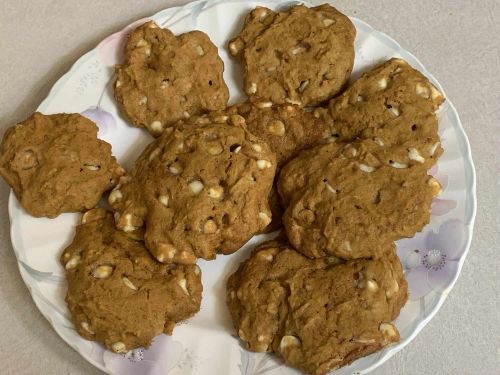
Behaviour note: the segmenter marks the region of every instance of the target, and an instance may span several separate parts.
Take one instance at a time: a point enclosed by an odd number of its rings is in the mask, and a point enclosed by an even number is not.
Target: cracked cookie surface
[[[444,101],[444,96],[424,75],[412,67],[402,59],[394,58],[367,71],[338,97],[330,101],[327,109],[317,109],[315,114],[331,125],[332,134],[340,142],[346,142],[358,139],[372,139],[381,146],[390,147],[392,151],[394,161],[402,164],[415,165],[422,165],[426,170],[436,163],[443,151],[438,132],[438,120],[435,112]]]
[[[101,209],[94,209],[83,214],[82,223],[77,228],[72,244],[66,248],[61,256],[61,263],[65,269],[68,282],[66,301],[77,331],[84,338],[102,343],[115,352],[124,353],[137,347],[149,347],[154,337],[162,333],[171,334],[176,323],[194,315],[200,308],[202,290],[200,269],[195,265],[164,265],[153,259],[140,239],[140,234],[131,234],[116,230],[112,214]]]
[[[399,341],[399,332],[391,322],[396,318],[407,299],[407,284],[404,279],[401,265],[395,253],[394,243],[389,245],[386,258],[377,260],[359,259],[343,263],[337,258],[308,259],[284,242],[272,241],[260,245],[229,279],[227,286],[227,303],[237,332],[249,350],[260,352],[273,352],[282,357],[286,363],[311,374],[324,374],[364,356],[377,351],[390,344]]]
[[[115,186],[119,178],[124,172],[111,153],[111,145],[97,138],[98,129],[94,122],[78,114],[60,114],[46,115],[36,112],[26,120],[8,129],[0,146],[0,173],[13,190],[24,209],[33,216],[40,217],[44,216],[52,218],[63,212],[83,211],[95,207],[104,192]]]
[[[168,127],[172,126],[179,120],[213,110],[223,110],[226,106],[229,93],[223,78],[224,65],[218,54],[218,50],[206,34],[200,31],[193,31],[176,36],[170,30],[159,28],[154,22],[150,21],[139,27],[131,34],[126,46],[126,62],[122,65],[118,65],[116,69],[115,96],[122,110],[134,126],[147,128],[153,136],[158,136]]]
[[[197,258],[214,259],[217,253],[228,254],[237,250],[256,233],[266,227],[272,219],[267,200],[275,174],[276,164],[275,155],[266,143],[252,135],[245,127],[245,119],[241,116],[212,114],[193,118],[168,131],[147,147],[136,162],[129,176],[122,178],[119,185],[110,193],[109,202],[117,213],[117,227],[128,232],[144,226],[146,246],[160,262],[194,263]]]
[[[425,170],[414,165],[407,165],[395,162],[390,148],[380,146],[370,139],[347,144],[331,143],[304,151],[281,170],[278,187],[281,198],[287,206],[283,219],[285,230],[292,245],[299,251],[309,257],[321,257],[327,255],[334,255],[344,259],[353,259],[365,257],[382,257],[389,243],[404,237],[411,237],[429,222],[432,199],[441,191],[439,182],[427,174]]]
[[[253,100],[257,98],[269,100],[277,104],[289,103],[304,106],[317,105],[339,93],[350,77],[354,60],[354,42],[356,31],[349,18],[329,5],[325,4],[317,7],[309,8],[302,5],[294,6],[283,12],[276,12],[264,7],[257,7],[247,15],[241,33],[229,42],[229,52],[243,64],[245,79],[245,91]]]

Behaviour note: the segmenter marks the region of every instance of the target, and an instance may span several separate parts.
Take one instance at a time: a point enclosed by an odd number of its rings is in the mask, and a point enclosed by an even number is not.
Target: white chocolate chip
[[[388,109],[394,116],[398,117],[400,114],[400,112],[398,108],[393,106],[390,106],[392,107]]]
[[[300,341],[297,337],[290,335],[286,335],[288,336],[283,336],[280,342],[280,352],[284,352],[287,348],[292,347],[298,347],[301,345]]]
[[[259,18],[257,19],[262,20],[267,17],[268,14],[266,9],[262,8],[257,8],[254,13],[255,18]]]
[[[95,334],[95,332],[91,330],[88,322],[81,322],[81,324],[80,324],[82,328],[90,334],[93,335]]]
[[[207,150],[210,155],[218,155],[222,153],[223,152],[223,148],[221,144],[217,143],[214,143],[207,147]]]
[[[240,146],[239,146],[234,149],[234,153],[236,153],[236,154],[240,152],[242,147]]]
[[[328,190],[333,193],[336,194],[337,192],[337,190],[332,187],[328,182],[325,182],[325,185],[327,189]]]
[[[197,195],[198,194],[203,190],[204,186],[202,182],[198,180],[195,180],[191,182],[190,181],[189,186],[190,188],[193,193],[193,194]]]
[[[257,91],[257,84],[255,83],[251,83],[247,90],[247,94],[250,95],[255,94]]]
[[[366,287],[369,291],[374,292],[378,290],[380,288],[375,280],[368,280],[366,283]]]
[[[216,222],[213,220],[210,219],[206,221],[203,228],[204,233],[209,234],[211,234],[216,233],[216,232],[218,228]]]
[[[259,159],[261,160],[257,160],[257,167],[261,170],[272,167],[272,163],[266,160],[265,160]]]
[[[117,80],[115,84],[115,87],[118,88],[118,87],[122,86],[122,85],[121,81]]]
[[[168,207],[169,203],[169,196],[167,195],[160,195],[158,198],[159,201],[163,206]]]
[[[151,161],[159,155],[161,151],[160,148],[156,148],[156,149],[152,151],[149,157],[149,161]]]
[[[77,267],[81,260],[81,256],[79,255],[75,255],[70,258],[70,259],[66,264],[65,266],[66,270],[75,269],[73,268]]]
[[[420,83],[417,83],[416,86],[416,94],[426,99],[428,99],[430,96],[430,92],[429,87]]]
[[[185,278],[178,280],[177,284],[179,285],[179,286],[183,291],[186,295],[190,295],[190,294],[187,288],[187,283]]]
[[[345,251],[350,252],[352,251],[352,249],[351,245],[349,241],[344,241],[342,245],[342,249]]]
[[[370,344],[375,343],[375,339],[363,338],[353,338],[353,341],[358,343],[365,344]]]
[[[436,142],[436,143],[430,146],[429,148],[429,152],[430,156],[433,156],[435,153],[440,144],[440,142]]]
[[[262,335],[258,335],[257,340],[259,342],[264,342],[266,340],[266,336]]]
[[[303,93],[309,84],[309,80],[304,80],[306,81],[302,81],[298,89],[299,93]]]
[[[436,89],[432,84],[431,87],[431,96],[432,100],[438,101],[436,100],[442,100],[443,98],[443,96],[441,92]]]
[[[301,101],[292,99],[290,98],[285,98],[285,102],[296,105],[300,106],[302,103]]]
[[[148,97],[146,96],[142,96],[139,100],[139,105],[143,105],[147,104],[148,100]]]
[[[278,136],[284,136],[286,131],[285,125],[282,121],[278,120],[275,120],[271,122],[268,127],[268,131],[272,134]]]
[[[266,69],[267,72],[272,72],[276,70],[276,66],[272,66],[267,68]]]
[[[183,169],[180,164],[176,162],[169,166],[169,172],[173,174],[173,175],[177,175],[181,173]]]
[[[147,41],[144,39],[140,39],[138,43],[137,42],[136,47],[143,47],[148,45]]]
[[[396,336],[397,334],[395,327],[390,323],[381,323],[379,327],[380,332],[387,336],[392,337]]]
[[[335,23],[336,21],[334,19],[326,18],[324,19],[323,20],[323,24],[326,28],[327,27]]]
[[[438,180],[431,176],[428,180],[427,182],[429,186],[433,188],[433,195],[436,196],[440,194],[442,190],[441,185],[438,181]]]
[[[238,47],[237,47],[235,42],[231,42],[229,45],[229,48],[232,55],[236,55],[239,51]]]
[[[360,170],[364,172],[369,173],[375,171],[375,168],[371,166],[369,166],[365,164],[360,164],[359,167]]]
[[[85,224],[87,222],[88,218],[89,215],[90,217],[90,213],[89,212],[91,211],[89,211],[85,212],[82,216],[81,221],[82,224]]]
[[[358,95],[356,99],[357,102],[361,102],[365,100],[364,99],[363,97],[364,96]]]
[[[122,199],[123,196],[120,190],[118,189],[114,189],[109,195],[108,200],[111,205],[112,205],[116,202]]]
[[[208,189],[208,193],[209,197],[214,199],[218,199],[222,198],[224,191],[224,189],[220,186],[216,186]]]
[[[116,353],[126,353],[127,351],[125,344],[122,342],[117,342],[111,345],[111,349]]]
[[[185,111],[183,113],[184,118],[189,119],[190,117],[190,116],[189,112]]]
[[[122,276],[122,281],[124,284],[124,285],[133,290],[137,291],[138,289],[130,280],[130,279],[124,276],[123,278]]]
[[[120,218],[120,214],[119,212],[115,212],[113,216],[114,216],[114,219],[116,223],[118,222]]]
[[[221,116],[217,116],[212,120],[216,123],[226,123],[228,119],[228,116],[224,115],[219,115]]]
[[[268,225],[271,221],[271,219],[266,213],[262,212],[259,212],[258,217],[259,215],[259,219],[263,221],[266,224],[264,225]]]
[[[379,89],[383,90],[383,89],[387,88],[387,80],[384,76],[384,78],[381,78],[377,83]]]
[[[391,283],[391,287],[386,290],[386,296],[389,298],[393,296],[393,295],[399,291],[399,285],[398,283],[394,278]]]
[[[256,107],[260,109],[268,108],[272,107],[273,103],[269,101],[265,102],[259,102],[255,104]]]
[[[96,165],[88,164],[84,164],[84,167],[89,170],[92,171],[96,171],[100,170],[100,166]]]
[[[380,138],[376,137],[375,136],[374,141],[375,143],[381,147],[385,146],[384,145],[384,143]]]
[[[195,48],[197,53],[199,56],[203,56],[205,53],[202,47],[203,46],[197,45]]]
[[[233,299],[235,298],[236,294],[233,289],[232,291],[231,289],[230,294],[230,298]]]
[[[107,278],[111,275],[113,271],[113,267],[109,265],[103,265],[99,266],[93,271],[92,276],[95,278],[99,279],[103,279]]]
[[[259,153],[262,152],[262,147],[258,144],[252,144],[252,149],[255,151]]]
[[[137,229],[136,227],[132,225],[132,215],[130,214],[126,214],[125,217],[125,226],[121,229],[125,232],[131,232],[136,230]]]
[[[425,161],[425,160],[421,155],[416,148],[409,148],[408,152],[408,156],[410,160],[413,160],[419,163],[424,163]]]
[[[400,163],[395,161],[390,160],[389,163],[393,168],[399,169],[403,169],[408,168],[408,165],[404,163]]]
[[[157,120],[151,123],[150,126],[151,131],[155,132],[156,133],[161,133],[163,130],[163,126],[161,122]]]
[[[306,49],[303,45],[300,44],[298,45],[291,50],[293,51],[291,51],[293,55],[295,55],[303,52],[307,50]]]

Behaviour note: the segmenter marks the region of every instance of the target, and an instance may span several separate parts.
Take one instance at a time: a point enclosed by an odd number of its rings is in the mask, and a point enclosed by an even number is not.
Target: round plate
[[[100,344],[82,339],[73,328],[64,300],[66,289],[64,271],[58,261],[60,253],[71,242],[80,214],[66,213],[54,219],[29,217],[11,192],[9,203],[12,242],[22,276],[38,308],[62,338],[92,364],[106,372],[116,374],[288,374],[299,373],[269,354],[256,354],[244,350],[233,331],[231,320],[225,305],[225,284],[228,276],[248,254],[248,248],[266,236],[256,236],[241,250],[230,256],[220,256],[212,262],[201,261],[204,290],[201,311],[193,318],[175,328],[173,336],[159,335],[148,350],[137,349],[123,356],[106,350]],[[366,373],[378,366],[408,344],[437,312],[456,281],[470,245],[476,208],[475,175],[469,144],[454,107],[448,97],[439,112],[439,130],[445,152],[431,172],[443,184],[443,194],[433,201],[431,222],[415,238],[398,241],[398,251],[409,283],[410,299],[395,322],[403,339],[398,343],[338,370],[334,374]],[[42,113],[79,112],[94,120],[99,125],[99,137],[112,144],[114,153],[124,167],[130,167],[145,145],[153,139],[145,131],[129,126],[119,112],[113,97],[114,65],[121,61],[124,42],[131,30],[147,20],[143,18],[103,40],[96,48],[80,58],[69,71],[54,86],[39,108]],[[225,48],[229,38],[237,33],[247,12],[259,4],[275,9],[285,8],[299,2],[227,1],[196,1],[182,7],[167,9],[149,18],[178,34],[195,29],[205,31],[218,47],[226,68],[224,76],[231,93],[231,103],[243,99],[241,69],[229,56]],[[358,19],[352,18],[357,30],[354,79],[364,70],[391,57],[401,57],[421,71],[442,91],[441,86],[414,56],[402,49],[398,43]]]

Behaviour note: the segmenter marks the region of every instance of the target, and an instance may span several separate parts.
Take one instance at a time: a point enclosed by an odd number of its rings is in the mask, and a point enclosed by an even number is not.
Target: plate
[[[11,191],[9,202],[12,243],[21,274],[38,308],[65,341],[91,363],[105,372],[116,374],[239,374],[244,375],[271,374],[298,374],[296,370],[287,367],[272,355],[251,353],[243,349],[233,331],[231,320],[225,305],[225,285],[228,275],[234,271],[253,245],[264,240],[267,236],[256,236],[238,252],[230,256],[220,256],[212,262],[201,261],[204,290],[201,310],[195,317],[175,328],[173,336],[159,335],[148,350],[136,349],[124,355],[113,354],[97,343],[82,339],[73,328],[64,300],[66,285],[63,269],[58,262],[59,255],[72,240],[80,214],[65,213],[55,219],[33,218],[25,212]],[[437,312],[455,283],[469,248],[476,208],[475,173],[468,140],[452,101],[448,98],[439,111],[439,130],[445,152],[431,172],[443,185],[443,193],[433,201],[431,222],[415,238],[398,241],[398,251],[409,283],[410,299],[395,322],[403,338],[398,344],[361,359],[339,370],[335,374],[365,374],[377,367],[409,343]],[[121,61],[124,42],[131,31],[147,19],[141,19],[103,40],[97,47],[80,58],[69,71],[54,86],[37,110],[47,114],[62,112],[79,112],[94,120],[99,125],[99,137],[112,144],[114,153],[124,167],[129,167],[142,150],[152,139],[145,131],[129,126],[120,114],[113,98],[114,64]],[[181,7],[166,9],[149,18],[177,33],[197,29],[206,32],[218,47],[226,68],[224,76],[231,93],[231,103],[243,99],[241,69],[230,57],[225,48],[229,38],[237,33],[247,12],[259,4],[277,10],[299,3],[295,1],[277,2],[265,1],[214,0],[193,2]],[[391,57],[402,57],[422,72],[442,91],[441,86],[416,58],[391,38],[355,18],[351,18],[357,29],[356,56],[353,78],[368,68]]]

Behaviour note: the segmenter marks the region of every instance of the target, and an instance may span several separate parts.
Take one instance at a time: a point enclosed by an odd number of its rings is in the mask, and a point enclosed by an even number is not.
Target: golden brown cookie
[[[120,183],[110,195],[109,202],[117,212],[117,226],[124,231],[132,231],[145,225],[145,245],[160,262],[194,263],[197,258],[214,259],[217,253],[228,254],[237,250],[255,234],[267,226],[272,219],[267,200],[276,169],[276,157],[267,144],[247,131],[244,118],[238,115],[207,116],[191,119],[166,132],[146,148],[135,164],[129,176],[121,179]]]
[[[305,111],[294,105],[274,105],[270,102],[260,102],[253,103],[247,102],[235,105],[228,109],[228,113],[237,113],[245,118],[248,130],[268,143],[272,151],[276,153],[277,161],[277,176],[280,168],[302,150],[328,141],[331,134],[325,122],[317,118],[311,113]],[[283,212],[275,186],[270,193],[269,202],[273,220],[265,231],[272,231],[281,227],[281,219]]]
[[[317,109],[316,115],[332,125],[332,132],[340,142],[352,141],[358,138],[375,140],[380,146],[391,147],[394,161],[402,164],[413,165],[422,165],[427,169],[436,163],[443,151],[441,147],[438,132],[438,121],[435,113],[439,106],[444,100],[443,95],[418,71],[414,69],[404,60],[394,58],[380,65],[365,73],[341,95],[330,102],[327,110]]]
[[[159,28],[154,22],[150,21],[139,27],[131,34],[126,46],[126,62],[116,67],[117,79],[115,85],[115,96],[124,113],[134,126],[147,128],[153,136],[159,136],[165,128],[172,126],[179,120],[211,110],[225,109],[229,95],[227,87],[223,79],[224,66],[217,49],[206,34],[200,31],[193,31],[176,36],[170,30]]]
[[[52,218],[63,212],[82,211],[95,207],[104,192],[115,186],[119,178],[124,172],[111,153],[111,145],[97,138],[98,128],[92,121],[78,114],[62,114],[46,115],[36,112],[26,120],[8,129],[0,146],[0,174],[11,187],[25,210],[32,215],[38,217],[44,216]]]
[[[346,144],[331,143],[304,151],[281,170],[278,187],[282,200],[288,205],[282,221],[291,244],[299,251],[309,257],[321,257],[327,255],[333,255],[346,259],[382,256],[390,243],[404,237],[411,237],[428,223],[430,216],[430,207],[432,200],[440,191],[440,184],[423,169],[417,166],[403,165],[393,161],[390,148],[380,146],[370,139]]]
[[[149,347],[154,337],[162,333],[171,334],[176,323],[190,317],[199,311],[202,291],[200,268],[196,265],[163,265],[152,258],[142,242],[137,238],[115,228],[112,214],[101,209],[94,209],[84,214],[81,225],[77,227],[75,236],[71,245],[65,249],[61,257],[61,263],[65,267],[68,286],[66,301],[77,331],[84,338],[102,343],[115,352],[124,353],[137,347]]]
[[[284,242],[271,241],[256,248],[251,255],[227,281],[227,303],[237,332],[249,350],[259,352],[273,352],[282,357],[286,363],[310,374],[323,374],[350,363],[358,358],[373,353],[392,343],[399,341],[399,332],[391,322],[398,316],[407,299],[407,286],[399,260],[395,254],[395,244],[388,245],[387,258],[376,260],[361,259],[343,262],[334,257],[310,260]]]
[[[349,79],[354,60],[354,41],[356,33],[355,27],[347,17],[328,4],[310,8],[301,5],[293,6],[286,11],[277,13],[263,7],[258,7],[248,14],[241,33],[229,42],[229,52],[243,64],[245,79],[245,91],[253,100],[259,98],[279,104],[289,103],[304,106],[316,105],[331,98],[338,93]]]

